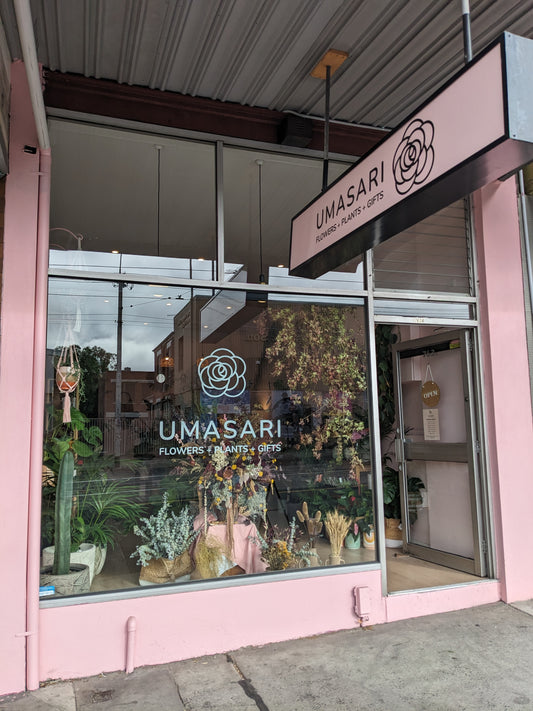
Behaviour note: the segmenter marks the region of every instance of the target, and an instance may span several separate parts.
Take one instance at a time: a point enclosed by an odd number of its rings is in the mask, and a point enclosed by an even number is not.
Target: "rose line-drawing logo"
[[[435,155],[432,144],[434,136],[434,126],[432,122],[419,119],[414,119],[407,127],[393,157],[393,172],[397,193],[406,194],[416,185],[423,183],[428,177],[432,169]]]
[[[198,374],[202,390],[208,397],[217,398],[225,395],[232,398],[237,397],[243,393],[246,387],[245,373],[246,365],[245,361],[230,350],[225,348],[219,348],[201,360],[198,366]]]

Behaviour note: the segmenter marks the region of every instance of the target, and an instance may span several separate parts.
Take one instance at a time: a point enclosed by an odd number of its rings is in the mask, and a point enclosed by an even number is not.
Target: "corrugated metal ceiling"
[[[324,114],[324,81],[310,77],[311,70],[329,48],[344,50],[350,55],[332,81],[331,112],[334,119],[382,127],[393,127],[463,65],[461,0],[33,0],[32,7],[39,60],[50,69],[190,95],[312,115]],[[533,0],[471,0],[471,10],[474,53],[479,51],[505,30],[533,38]],[[0,11],[12,57],[21,56],[11,0],[1,0]]]

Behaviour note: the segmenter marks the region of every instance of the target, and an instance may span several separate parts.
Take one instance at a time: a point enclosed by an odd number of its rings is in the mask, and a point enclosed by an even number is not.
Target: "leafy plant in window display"
[[[102,434],[100,428],[90,426],[88,419],[76,407],[71,407],[71,422],[63,424],[63,410],[51,406],[46,409],[49,423],[44,442],[43,459],[42,515],[42,535],[45,543],[53,543],[55,527],[55,507],[57,488],[57,481],[62,460],[67,451],[72,451],[75,462],[83,457],[90,457],[101,448]],[[72,544],[75,551],[78,547],[75,539]]]
[[[357,478],[364,461],[363,442],[368,432],[362,408],[366,394],[366,351],[358,342],[362,337],[362,328],[358,320],[359,311],[354,308],[335,308],[311,304],[298,309],[285,307],[268,309],[260,318],[267,345],[265,355],[270,364],[273,378],[279,378],[290,390],[301,393],[304,414],[300,419],[297,446],[310,446],[316,460],[322,459],[326,449],[330,448],[337,463],[348,462],[350,476]]]
[[[137,485],[125,480],[110,479],[115,467],[114,457],[103,455],[103,436],[100,428],[90,425],[90,421],[77,408],[71,408],[72,424],[62,424],[62,410],[50,410],[52,429],[45,441],[44,454],[45,474],[43,478],[42,501],[42,533],[45,544],[54,541],[55,521],[54,517],[57,475],[63,452],[70,447],[75,456],[75,474],[73,478],[71,513],[71,551],[77,551],[82,543],[91,543],[102,548],[110,544],[113,548],[117,536],[131,530],[143,511],[143,506],[138,500],[139,494]],[[131,460],[122,460],[120,466],[128,471],[136,472],[139,466]]]

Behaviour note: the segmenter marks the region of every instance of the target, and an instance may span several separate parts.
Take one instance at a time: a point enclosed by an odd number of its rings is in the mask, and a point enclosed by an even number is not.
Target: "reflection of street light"
[[[166,356],[160,359],[160,367],[163,368],[170,368],[174,366],[174,360],[171,356]]]

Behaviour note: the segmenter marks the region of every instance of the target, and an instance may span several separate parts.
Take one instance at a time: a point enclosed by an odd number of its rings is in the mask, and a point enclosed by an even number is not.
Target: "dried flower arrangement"
[[[308,505],[305,500],[302,504],[302,510],[297,510],[296,512],[298,519],[301,523],[305,523],[309,538],[309,543],[310,549],[309,553],[310,559],[310,564],[314,567],[318,566],[322,564],[321,560],[316,549],[316,540],[322,531],[323,527],[323,523],[321,520],[321,511],[316,511],[315,515],[311,518],[309,515]]]
[[[257,538],[253,542],[258,542],[262,549],[262,558],[267,564],[267,570],[274,571],[284,570],[288,568],[301,567],[305,567],[310,565],[310,553],[309,544],[307,543],[296,546],[298,539],[298,534],[295,517],[293,517],[288,528],[280,532],[277,527],[270,527],[264,539],[258,531]]]
[[[337,510],[326,513],[325,522],[325,527],[329,537],[331,547],[330,562],[333,565],[337,565],[341,562],[340,553],[344,540],[350,529],[351,520],[342,514]]]
[[[218,521],[227,524],[227,550],[231,553],[233,546],[233,525],[241,516],[258,524],[266,522],[268,486],[272,487],[275,477],[283,476],[274,452],[267,451],[266,442],[249,438],[240,441],[237,447],[230,441],[212,439],[197,455],[190,455],[177,463],[173,472],[178,478],[186,474],[194,473],[198,475],[197,487],[199,507],[204,519],[203,534],[206,538],[208,528],[213,522],[207,514],[208,509],[216,515]]]
[[[334,458],[339,464],[344,457],[349,462],[351,478],[357,479],[367,453],[368,430],[361,410],[366,389],[366,355],[362,340],[362,329],[357,308],[341,309],[318,305],[305,305],[298,310],[284,307],[267,309],[259,321],[263,333],[270,338],[265,353],[272,366],[272,375],[280,379],[283,389],[306,393],[305,400],[307,415],[303,415],[299,424],[299,444],[310,447],[316,459],[320,459],[325,447],[334,445]]]

